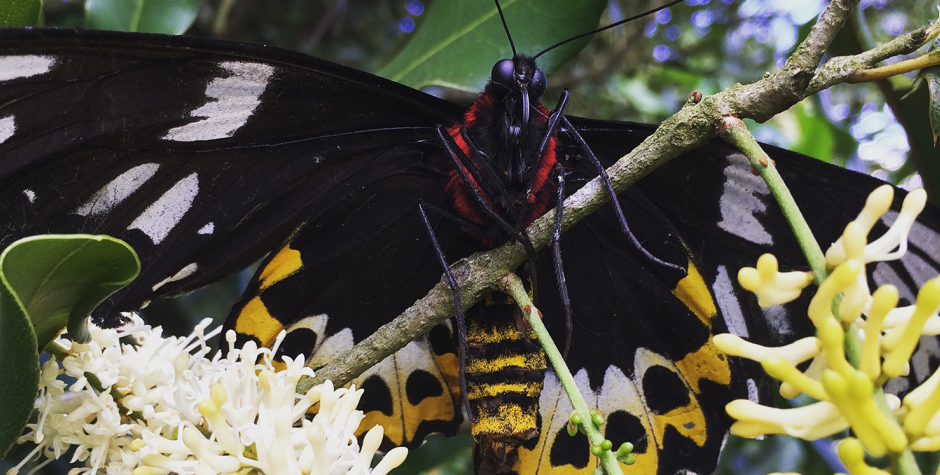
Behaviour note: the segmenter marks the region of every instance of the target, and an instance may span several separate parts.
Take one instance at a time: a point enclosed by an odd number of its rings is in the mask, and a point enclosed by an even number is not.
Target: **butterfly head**
[[[517,93],[528,98],[531,102],[536,102],[545,91],[547,82],[545,74],[537,68],[534,58],[522,55],[517,55],[513,58],[500,60],[494,65],[491,75],[491,81],[496,85],[498,90],[502,90],[504,94],[510,94]]]

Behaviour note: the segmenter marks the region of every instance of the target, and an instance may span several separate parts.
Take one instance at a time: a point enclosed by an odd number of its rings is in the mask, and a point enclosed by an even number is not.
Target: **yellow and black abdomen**
[[[475,447],[478,473],[502,473],[512,468],[518,458],[517,450],[525,442],[538,437],[538,404],[545,376],[546,358],[544,351],[516,305],[503,294],[496,293],[484,303],[473,308],[467,314],[468,333],[467,338],[468,349],[466,365],[467,395],[473,415],[472,433],[477,443]]]

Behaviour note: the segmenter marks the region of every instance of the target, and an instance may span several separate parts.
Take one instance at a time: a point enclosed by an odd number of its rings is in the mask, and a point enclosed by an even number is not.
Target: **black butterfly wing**
[[[562,237],[563,256],[574,316],[573,344],[567,361],[588,403],[607,416],[606,436],[616,447],[623,442],[633,442],[638,464],[624,469],[666,475],[681,470],[711,473],[730,421],[723,408],[733,397],[767,401],[770,394],[758,365],[722,356],[711,343],[711,335],[728,331],[766,345],[779,345],[814,333],[805,312],[809,295],[790,304],[763,309],[735,283],[738,268],[753,265],[760,253],[771,252],[778,256],[782,268],[807,268],[788,226],[761,179],[751,174],[748,160],[729,145],[717,141],[668,163],[619,196],[633,232],[655,256],[674,262],[688,261],[697,272],[681,280],[643,258],[623,236],[609,206],[578,224]],[[823,246],[837,238],[848,221],[855,218],[869,192],[884,182],[839,168],[785,150],[767,147]],[[589,473],[597,467],[584,436],[568,437],[566,427],[571,408],[552,374],[548,374],[540,402],[541,434],[521,451],[519,474],[563,469],[573,473]],[[940,271],[940,212],[929,206],[910,235],[911,251],[902,260],[876,264],[870,274],[873,284],[899,284],[911,300],[918,286]],[[571,120],[606,166],[625,154],[654,130],[648,125],[575,119]],[[554,293],[550,262],[546,255],[540,264],[541,311],[557,341],[564,341],[565,331],[559,301]],[[914,372],[923,380],[939,359],[936,338],[924,337]],[[593,178],[591,167],[579,165],[572,181]],[[578,155],[576,147],[564,147],[563,152]],[[896,196],[895,210],[903,197]]]
[[[271,48],[178,37],[67,30],[7,30],[0,30],[0,213],[0,247],[26,235],[55,232],[82,232],[114,235],[129,242],[140,254],[143,270],[137,281],[111,298],[96,314],[100,319],[138,306],[153,297],[196,288],[244,267],[280,244],[299,224],[381,177],[396,182],[377,198],[390,202],[400,188],[430,188],[435,170],[419,170],[414,157],[424,155],[435,124],[447,122],[460,111],[456,106],[392,82],[309,56]],[[403,209],[415,203],[395,202]]]
[[[462,111],[457,106],[384,79],[304,55],[271,48],[175,37],[66,30],[0,31],[0,170],[0,247],[31,233],[84,232],[114,235],[129,242],[141,256],[142,276],[96,311],[109,322],[114,311],[135,309],[152,297],[187,291],[243,268],[274,249],[225,327],[267,345],[285,327],[293,330],[281,350],[287,354],[317,352],[311,364],[323,364],[406,309],[440,279],[441,269],[418,212],[417,202],[443,203],[448,163],[437,143],[435,126],[453,122]],[[363,375],[357,383],[369,390],[360,408],[370,414],[363,427],[383,422],[390,444],[415,446],[431,432],[454,433],[463,416],[451,397],[457,386],[453,339],[448,325],[442,325]],[[440,226],[440,215],[431,216],[447,255],[464,256],[479,248],[453,226]]]

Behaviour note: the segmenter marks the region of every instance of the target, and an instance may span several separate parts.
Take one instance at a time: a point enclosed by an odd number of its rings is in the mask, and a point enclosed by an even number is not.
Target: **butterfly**
[[[421,202],[455,210],[454,158],[439,135],[443,124],[454,142],[479,113],[380,78],[300,54],[259,46],[183,38],[81,31],[4,30],[0,38],[0,150],[0,246],[26,235],[53,232],[92,232],[119,236],[137,249],[144,269],[136,282],[110,299],[94,315],[100,322],[159,295],[171,295],[205,285],[270,253],[226,326],[266,344],[283,328],[291,331],[281,351],[309,353],[312,366],[324,364],[391,319],[440,279],[441,269],[416,206]],[[800,255],[770,197],[741,154],[719,142],[669,163],[620,196],[621,206],[640,243],[655,256],[687,267],[688,275],[680,278],[650,260],[624,238],[610,206],[568,231],[561,242],[574,319],[569,364],[588,401],[607,416],[606,436],[616,444],[632,441],[641,473],[711,472],[729,424],[722,407],[732,397],[760,397],[762,384],[753,368],[725,357],[710,344],[712,335],[729,330],[767,344],[783,343],[811,331],[797,304],[763,310],[732,284],[732,274],[764,251],[776,253],[785,265],[799,266]],[[432,432],[453,433],[462,419],[453,324],[445,322],[360,377],[368,422],[382,422],[389,444],[415,446]],[[565,429],[570,408],[553,374],[536,363],[521,369],[541,376],[522,392],[536,392],[537,412],[503,390],[498,408],[513,407],[533,418],[537,431],[518,441],[513,468],[521,474],[552,470],[594,471],[584,436],[570,439]],[[777,148],[770,152],[806,210],[810,222],[822,242],[834,239],[878,182]],[[937,214],[930,210],[911,238],[914,251],[902,261],[876,269],[871,279],[911,289],[938,269]],[[651,133],[649,125],[568,118],[605,167]],[[472,337],[505,345],[479,358],[492,364],[527,336],[507,318],[488,317],[505,304],[494,299],[467,314]],[[428,215],[444,255],[452,260],[489,246],[468,230],[459,212]],[[566,330],[550,256],[541,252],[535,259],[540,308],[550,329],[563,340]],[[561,132],[553,149],[571,189],[597,175],[578,143]]]

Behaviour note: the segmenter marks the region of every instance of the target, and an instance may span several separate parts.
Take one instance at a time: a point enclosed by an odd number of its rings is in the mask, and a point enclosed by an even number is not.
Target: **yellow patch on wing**
[[[362,433],[377,424],[384,426],[386,437],[396,446],[405,445],[414,440],[422,424],[428,422],[451,422],[458,416],[459,406],[455,406],[446,374],[456,370],[440,366],[448,364],[446,360],[433,356],[426,336],[407,344],[409,345],[388,357],[355,380],[354,384],[359,388],[364,380],[378,376],[391,398],[387,406],[391,408],[391,415],[378,410],[368,411],[360,426]],[[440,386],[441,391],[435,395],[428,395],[415,404],[410,398],[406,390],[408,379],[415,370],[427,371]]]
[[[696,351],[687,355],[681,360],[676,362],[676,365],[682,373],[686,381],[696,394],[700,393],[699,381],[704,378],[726,386],[731,384],[731,370],[727,356],[718,349],[714,344],[710,335],[708,342]]]
[[[248,335],[253,337],[259,341],[262,346],[269,347],[274,341],[277,336],[284,328],[282,324],[275,318],[271,315],[259,296],[256,296],[246,303],[237,317],[235,329],[237,333]]]
[[[674,409],[663,415],[653,415],[654,427],[658,449],[663,450],[663,439],[666,428],[670,425],[683,436],[691,440],[700,447],[704,446],[707,436],[705,416],[697,400],[690,393],[691,401],[687,406]]]
[[[717,309],[709,289],[698,270],[690,260],[688,267],[688,272],[687,276],[680,280],[673,292],[675,296],[693,312],[708,328],[711,328],[711,321],[717,314]]]
[[[440,355],[435,355],[434,358],[441,372],[441,376],[445,382],[451,395],[459,398],[462,390],[460,385],[459,364],[459,360],[457,354],[453,353],[447,353]]]
[[[303,263],[301,257],[300,252],[287,245],[280,250],[265,266],[260,275],[260,289],[263,290],[284,279],[301,269]]]

